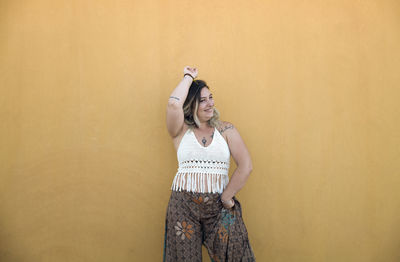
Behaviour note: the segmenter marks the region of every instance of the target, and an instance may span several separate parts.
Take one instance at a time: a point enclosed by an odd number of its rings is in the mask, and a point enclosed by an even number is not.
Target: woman
[[[201,247],[203,243],[207,249],[212,261],[255,261],[254,255],[248,239],[247,231],[243,222],[240,204],[235,195],[244,185],[252,170],[252,164],[250,155],[238,131],[231,123],[219,120],[219,113],[214,106],[214,101],[206,82],[201,80],[195,80],[198,74],[198,69],[186,66],[184,70],[184,77],[170,96],[167,108],[167,128],[177,152],[179,167],[172,184],[172,190],[167,210],[165,229],[164,254],[163,261],[202,261],[202,252]],[[229,181],[230,154],[238,166]]]

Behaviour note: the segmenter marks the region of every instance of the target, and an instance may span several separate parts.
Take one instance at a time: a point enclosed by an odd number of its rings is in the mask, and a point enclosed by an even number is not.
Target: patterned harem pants
[[[168,205],[165,226],[165,233],[163,262],[202,262],[202,243],[207,249],[210,257],[213,262],[222,261],[237,262],[251,262],[255,261],[254,254],[250,245],[246,228],[242,218],[242,213],[241,206],[238,200],[234,196],[235,206],[231,209],[224,208],[220,200],[221,193],[196,193],[184,191],[172,191]]]

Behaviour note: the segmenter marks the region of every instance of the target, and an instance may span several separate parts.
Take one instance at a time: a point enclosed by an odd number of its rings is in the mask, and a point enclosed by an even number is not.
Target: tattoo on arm
[[[220,129],[220,132],[221,134],[228,129],[232,129],[235,127],[231,124],[229,124],[223,128]]]
[[[180,99],[179,98],[174,96],[170,96],[170,98],[173,98],[179,101]]]

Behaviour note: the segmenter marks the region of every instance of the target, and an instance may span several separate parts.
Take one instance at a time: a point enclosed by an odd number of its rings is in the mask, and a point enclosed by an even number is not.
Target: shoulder
[[[229,148],[231,154],[237,165],[239,164],[243,165],[247,165],[247,163],[251,162],[250,158],[250,154],[244,141],[239,132],[234,125],[230,122],[226,121],[222,121],[221,123],[220,132],[222,132],[222,136],[226,138]]]
[[[222,135],[227,138],[227,142],[232,156],[237,165],[249,166],[251,170],[252,167],[251,164],[251,159],[250,154],[244,141],[236,128],[231,122],[225,121],[221,121],[220,133],[222,130]]]
[[[229,142],[229,138],[235,133],[236,129],[234,125],[231,122],[225,121],[220,120],[217,129],[227,142]]]
[[[231,122],[225,121],[219,121],[219,126],[217,128],[221,134],[228,133],[230,132],[228,131],[235,129],[235,127]]]

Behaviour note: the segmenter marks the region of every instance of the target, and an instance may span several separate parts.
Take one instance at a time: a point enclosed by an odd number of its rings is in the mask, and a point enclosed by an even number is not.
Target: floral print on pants
[[[235,206],[231,209],[224,208],[221,202],[219,193],[198,193],[183,191],[171,191],[170,199],[168,204],[165,225],[164,251],[163,258],[164,262],[202,262],[202,244],[206,247],[212,261],[219,262],[223,261],[230,262],[251,262],[255,261],[255,256],[249,242],[247,230],[243,221],[242,214],[241,205],[235,196],[234,198]]]

